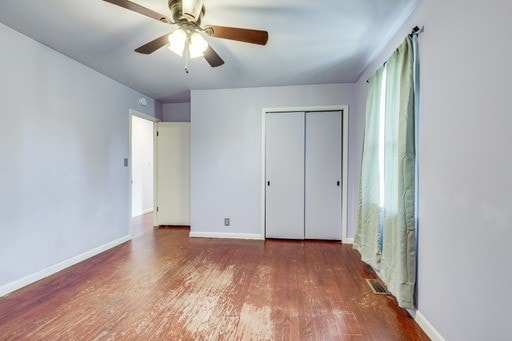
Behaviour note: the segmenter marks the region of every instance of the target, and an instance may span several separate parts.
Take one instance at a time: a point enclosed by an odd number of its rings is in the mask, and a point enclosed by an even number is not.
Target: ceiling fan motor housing
[[[168,6],[172,14],[173,21],[177,23],[185,20],[192,23],[196,24],[198,27],[201,23],[201,20],[205,13],[205,7],[201,5],[201,9],[197,15],[197,17],[192,13],[183,13],[183,0],[168,0]]]

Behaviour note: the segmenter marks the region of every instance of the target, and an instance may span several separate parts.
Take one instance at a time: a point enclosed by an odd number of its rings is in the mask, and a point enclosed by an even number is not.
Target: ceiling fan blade
[[[206,27],[205,31],[212,37],[234,40],[249,43],[261,45],[266,45],[268,38],[268,33],[267,31],[239,28],[220,26],[212,25]]]
[[[144,54],[150,54],[162,47],[168,44],[168,38],[169,34],[166,34],[162,36],[151,41],[146,44],[141,46],[135,50],[136,52]]]
[[[159,21],[169,22],[173,21],[169,18],[159,13],[149,9],[140,5],[127,0],[103,0],[105,1],[113,4],[130,10],[144,15]]]
[[[215,52],[211,46],[208,46],[207,50],[204,53],[204,57],[206,60],[211,66],[212,67],[217,67],[223,65],[224,63],[223,59]]]

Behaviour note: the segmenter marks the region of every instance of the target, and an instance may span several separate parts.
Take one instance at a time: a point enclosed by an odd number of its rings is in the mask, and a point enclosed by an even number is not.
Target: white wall
[[[153,165],[154,157],[154,142],[153,135],[154,129],[152,121],[135,116],[132,116],[132,151],[131,155],[132,179],[132,217],[153,211],[153,193],[154,183],[153,185],[154,169]]]
[[[354,86],[350,84],[299,86],[218,90],[196,90],[191,93],[191,110],[192,114],[191,135],[191,233],[229,233],[241,235],[261,235],[261,121],[263,108],[340,105],[349,105],[349,124],[354,95]],[[224,217],[231,217],[231,225],[228,229],[224,225]]]
[[[7,292],[26,278],[57,264],[107,244],[127,238],[129,234],[129,195],[128,168],[124,166],[123,159],[128,157],[129,133],[129,107],[152,115],[154,110],[154,100],[149,100],[145,108],[139,107],[138,100],[142,95],[0,24],[0,40],[3,46],[0,62],[0,103],[1,107],[0,148],[0,294]]]
[[[191,107],[190,103],[164,103],[163,106],[163,112],[162,117],[164,122],[191,122]]]
[[[510,18],[512,3],[506,0],[486,2],[472,0],[424,1],[371,68],[361,78],[356,88],[357,101],[361,103],[366,96],[366,81],[405,37],[414,25],[425,25],[425,32],[420,36],[421,90],[419,129],[419,227],[418,310],[446,340],[509,340],[511,334],[510,329],[512,297],[509,293],[512,280],[512,151],[511,144],[512,118],[510,105],[512,45],[510,41]],[[362,119],[363,109],[351,118]],[[353,123],[353,127],[362,127],[362,123]]]

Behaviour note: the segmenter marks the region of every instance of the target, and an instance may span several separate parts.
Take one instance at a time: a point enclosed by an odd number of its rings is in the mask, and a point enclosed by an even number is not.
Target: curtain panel
[[[372,266],[379,274],[392,294],[396,297],[399,305],[404,308],[412,308],[414,304],[413,296],[416,273],[415,197],[416,180],[415,175],[415,78],[414,70],[415,64],[413,38],[409,35],[384,65],[369,81],[361,174],[358,220],[354,242],[354,248],[360,252],[363,261]],[[384,118],[384,137],[379,130],[379,125]],[[379,160],[379,148],[383,149],[384,158]],[[384,105],[383,113],[381,103],[383,93],[385,94]],[[379,170],[379,166],[383,161],[383,174]],[[378,201],[383,191],[383,203]],[[379,181],[382,174],[384,182]],[[384,72],[385,80],[381,79]]]
[[[381,250],[380,245],[381,236],[380,231],[380,199],[379,176],[379,137],[380,113],[383,73],[383,68],[380,68],[376,73],[369,81],[367,102],[366,107],[365,126],[359,194],[358,218],[355,236],[353,246],[361,255],[363,261],[371,266],[376,270],[380,269]]]
[[[415,153],[414,92],[414,55],[412,37],[409,36],[390,58],[387,63],[385,111],[384,178],[384,203],[383,236],[382,252],[380,274],[390,291],[397,299],[401,307],[412,308],[416,266],[415,207]]]

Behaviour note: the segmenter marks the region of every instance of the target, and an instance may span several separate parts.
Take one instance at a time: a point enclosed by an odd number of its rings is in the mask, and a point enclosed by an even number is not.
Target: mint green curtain
[[[400,306],[404,308],[412,308],[416,266],[415,217],[415,144],[414,103],[414,54],[412,37],[409,36],[387,61],[386,70],[385,126],[384,159],[384,210],[381,266],[379,274],[387,286],[389,291],[396,297]]]
[[[412,37],[408,36],[387,62],[369,81],[360,183],[358,219],[354,241],[354,248],[360,252],[362,260],[372,266],[379,274],[392,294],[396,297],[399,305],[404,308],[412,308],[414,304],[413,295],[416,273],[415,198],[415,143],[414,62],[414,50]],[[379,148],[381,141],[379,127],[380,119],[384,119],[383,169],[384,173],[383,183],[380,183],[380,171]],[[380,204],[380,191],[382,191],[384,199]],[[384,99],[384,109],[380,106]],[[385,99],[380,98],[385,92]]]
[[[380,68],[376,73],[369,81],[367,102],[366,107],[365,130],[364,135],[359,196],[358,219],[353,246],[361,255],[362,260],[377,270],[380,268],[380,207],[379,170],[379,131],[381,98],[383,75],[383,68]]]

